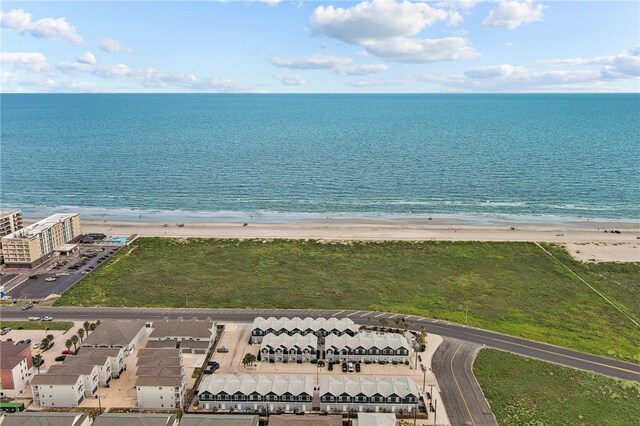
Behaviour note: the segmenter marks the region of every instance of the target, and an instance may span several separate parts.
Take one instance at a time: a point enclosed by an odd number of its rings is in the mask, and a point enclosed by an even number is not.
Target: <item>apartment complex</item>
[[[2,341],[0,344],[0,397],[16,398],[24,391],[33,374],[33,364],[31,350],[29,344],[14,344],[14,342]]]
[[[15,231],[2,237],[2,255],[8,267],[33,267],[45,261],[49,255],[55,251],[58,247],[69,242],[79,236],[81,232],[80,219],[79,214],[56,214],[47,218],[21,229]]]
[[[153,321],[153,330],[150,334],[146,348],[179,348],[181,353],[207,354],[212,345],[216,336],[216,327],[215,323],[209,320],[204,321],[190,320],[166,320],[164,321]]]
[[[126,356],[133,351],[135,347],[145,335],[146,331],[146,322],[143,320],[115,320],[111,321],[103,321],[81,344],[81,348],[92,348],[96,349],[100,348],[123,349],[123,355]]]
[[[262,341],[260,351],[260,360],[272,362],[308,362],[317,359],[317,352],[318,340],[316,336],[312,334],[303,335],[299,334],[295,334],[291,335],[285,334],[278,335],[274,334],[267,334]]]
[[[254,411],[266,411],[270,412],[279,411],[291,412],[296,411],[310,411],[312,407],[312,400],[314,388],[314,380],[312,376],[291,376],[232,375],[212,375],[205,378],[200,385],[199,402],[199,408],[203,410],[213,410],[226,411],[230,410],[241,411],[245,410]]]
[[[331,376],[322,378],[320,382],[320,398],[321,410],[331,412],[363,411],[368,412],[412,412],[418,405],[418,390],[414,381],[406,377],[371,377]]]
[[[186,389],[183,364],[179,348],[163,348],[159,349],[143,348],[138,351],[136,390],[139,409],[158,409],[173,410],[183,406]]]
[[[325,339],[325,356],[327,361],[334,362],[358,362],[407,363],[409,358],[410,345],[405,337],[399,334],[389,333],[365,332],[354,336],[344,335],[340,336],[330,335]]]

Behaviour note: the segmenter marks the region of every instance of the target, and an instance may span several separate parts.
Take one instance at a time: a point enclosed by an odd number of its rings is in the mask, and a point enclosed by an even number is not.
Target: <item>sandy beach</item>
[[[216,222],[208,223],[187,222],[180,226],[174,222],[119,221],[106,219],[82,219],[83,233],[98,232],[111,236],[156,236],[179,237],[318,239],[329,240],[393,240],[484,241],[523,241],[565,243],[570,252],[579,259],[585,261],[610,261],[633,262],[640,261],[640,224],[633,223],[579,222],[556,224],[495,222],[489,225],[470,225],[451,219],[416,219],[378,220],[350,219],[306,221],[287,223],[247,223]],[[617,229],[620,233],[606,232]]]

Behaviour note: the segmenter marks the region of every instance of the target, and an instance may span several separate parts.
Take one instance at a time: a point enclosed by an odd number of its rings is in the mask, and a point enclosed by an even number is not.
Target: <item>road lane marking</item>
[[[373,312],[368,312],[364,313],[358,317],[362,317],[361,318],[366,316],[372,313]]]
[[[455,383],[462,398],[463,402],[471,420],[472,425],[475,426],[475,422],[472,415],[460,386],[458,382],[454,371],[453,364],[454,359],[459,351],[462,345],[462,343],[460,343],[458,347],[454,353],[450,361],[450,367],[453,378]]]
[[[374,316],[374,318],[377,318],[385,314],[383,313],[379,313],[379,314]]]
[[[397,314],[395,314],[389,317],[389,319],[391,319],[399,315]]]

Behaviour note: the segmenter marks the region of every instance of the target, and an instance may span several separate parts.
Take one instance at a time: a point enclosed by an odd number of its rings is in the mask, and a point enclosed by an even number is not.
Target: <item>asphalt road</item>
[[[452,426],[462,425],[483,426],[497,426],[497,423],[489,405],[485,398],[472,370],[474,359],[481,346],[476,344],[446,337],[434,355],[432,362],[432,369],[438,381],[441,396]]]
[[[51,316],[59,320],[131,319],[138,318],[150,320],[168,318],[210,318],[217,321],[238,322],[252,322],[256,316],[269,317],[317,317],[322,316],[342,318],[348,317],[360,324],[375,324],[381,319],[387,319],[391,323],[399,318],[403,318],[410,329],[425,331],[479,345],[498,349],[533,358],[616,378],[640,382],[640,365],[589,354],[577,351],[448,322],[420,317],[369,311],[328,310],[260,310],[224,309],[156,308],[94,308],[66,307],[35,307],[27,311],[21,311],[19,306],[2,308],[2,318],[9,320],[27,319],[30,315],[41,316]]]

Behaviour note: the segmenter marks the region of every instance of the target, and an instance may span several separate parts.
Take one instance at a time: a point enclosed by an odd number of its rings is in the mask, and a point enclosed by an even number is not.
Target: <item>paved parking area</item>
[[[21,276],[12,280],[7,287],[6,291],[8,296],[15,300],[28,299],[46,299],[53,296],[58,296],[62,294],[82,279],[86,274],[90,273],[91,269],[99,267],[103,262],[98,259],[102,256],[112,256],[111,251],[120,247],[119,245],[105,245],[98,247],[91,245],[82,245],[80,252],[82,254],[90,254],[94,253],[98,255],[93,258],[86,259],[86,264],[77,270],[68,268],[78,261],[80,254],[70,256],[62,256],[54,257],[52,261],[32,271],[21,274]],[[68,263],[58,268],[53,266],[60,261],[67,261]],[[46,278],[55,277],[55,281],[47,282]]]

